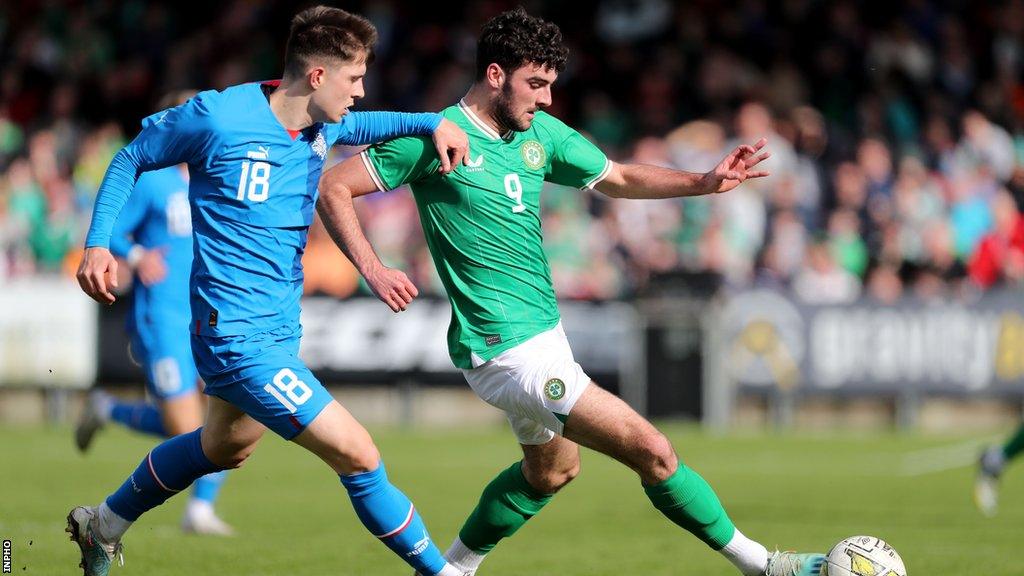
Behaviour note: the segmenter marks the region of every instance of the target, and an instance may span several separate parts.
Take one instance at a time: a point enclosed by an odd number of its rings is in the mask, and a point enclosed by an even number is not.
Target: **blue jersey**
[[[135,333],[152,329],[168,330],[182,335],[182,339],[187,345],[188,316],[182,312],[189,308],[189,280],[193,256],[192,230],[188,193],[188,179],[179,167],[175,166],[142,174],[129,199],[117,219],[110,243],[111,253],[125,258],[135,244],[147,250],[160,249],[166,265],[167,276],[158,283],[146,287],[137,277],[133,284],[133,309],[128,319],[129,330]]]
[[[403,135],[430,135],[442,119],[438,114],[403,114],[387,112],[348,113],[340,123],[317,123],[297,133],[289,132],[280,124],[270,107],[263,85],[256,83],[200,93],[184,104],[146,118],[139,135],[115,156],[100,188],[86,246],[108,246],[112,225],[139,172],[187,162],[190,175],[189,195],[194,239],[194,257],[190,286],[191,332],[205,336],[250,335],[284,326],[298,327],[303,275],[301,259],[318,194],[318,183],[329,147],[336,144],[367,144]]]

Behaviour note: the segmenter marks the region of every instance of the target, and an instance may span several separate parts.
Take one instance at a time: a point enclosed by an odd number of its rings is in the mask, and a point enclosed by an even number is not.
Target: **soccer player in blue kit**
[[[191,351],[188,315],[181,312],[189,307],[189,279],[192,262],[192,237],[187,166],[181,164],[142,174],[117,220],[110,241],[111,252],[128,263],[133,273],[133,297],[126,327],[130,340],[131,356],[144,370],[148,400],[138,401],[121,400],[99,390],[93,391],[75,431],[76,446],[84,452],[90,446],[98,431],[111,421],[140,432],[166,438],[189,432],[201,426],[204,408],[197,385],[198,377]],[[182,519],[182,529],[187,532],[214,535],[232,535],[233,529],[215,514],[214,505],[226,473],[222,471],[196,479]],[[159,110],[180,105],[195,95],[195,91],[171,92],[161,100]]]
[[[113,224],[141,172],[187,162],[194,251],[190,290],[192,351],[210,401],[205,426],[170,439],[153,449],[119,488],[97,507],[76,506],[68,515],[68,530],[80,548],[85,576],[106,576],[113,560],[120,555],[122,536],[137,518],[206,474],[240,466],[255,448],[267,427],[322,458],[339,476],[362,523],[404,561],[423,574],[450,576],[462,574],[442,558],[410,500],[389,482],[379,452],[364,428],[324,388],[297,356],[300,336],[299,301],[302,289],[301,258],[317,198],[317,185],[329,147],[335,143],[362,144],[402,135],[432,135],[445,174],[469,156],[466,133],[437,114],[348,113],[346,109],[363,96],[362,81],[377,33],[367,20],[338,9],[319,6],[300,12],[293,20],[280,83],[253,83],[200,93],[185,104],[145,118],[141,133],[115,156],[100,187],[78,279],[84,291],[100,303],[113,303],[117,264],[108,248]],[[379,297],[397,311],[405,308],[417,292],[405,274],[376,263],[371,269],[360,269]],[[336,238],[339,222],[323,222]]]

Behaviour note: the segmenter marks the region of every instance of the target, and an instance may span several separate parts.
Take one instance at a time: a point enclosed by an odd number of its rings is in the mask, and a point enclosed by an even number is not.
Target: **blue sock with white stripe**
[[[388,481],[383,461],[375,471],[351,475],[340,475],[340,480],[347,490],[357,515],[367,529],[401,558],[420,573],[432,576],[439,573],[447,564],[440,551],[430,538],[423,522],[410,500]]]
[[[110,416],[112,420],[118,422],[131,429],[141,432],[165,438],[167,435],[160,412],[155,406],[144,402],[137,403],[115,402],[112,407]]]
[[[202,450],[200,439],[202,427],[194,431],[168,439],[153,449],[120,488],[106,499],[106,503],[110,510],[125,520],[134,521],[145,512],[161,504],[175,494],[185,489],[200,477],[223,469],[210,462]]]

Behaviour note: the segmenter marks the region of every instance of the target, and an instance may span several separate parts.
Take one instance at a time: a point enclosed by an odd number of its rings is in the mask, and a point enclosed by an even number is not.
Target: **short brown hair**
[[[477,80],[484,79],[489,64],[496,63],[509,75],[522,66],[532,64],[560,73],[565,69],[568,58],[568,48],[564,45],[562,35],[559,27],[538,17],[530,16],[521,6],[498,15],[484,24],[478,40],[476,66]]]
[[[292,20],[285,55],[285,74],[292,77],[302,76],[313,59],[321,58],[331,58],[349,62],[355,61],[364,56],[367,64],[373,61],[373,46],[377,40],[377,32],[375,26],[366,18],[337,8],[322,6],[315,6],[298,13]]]

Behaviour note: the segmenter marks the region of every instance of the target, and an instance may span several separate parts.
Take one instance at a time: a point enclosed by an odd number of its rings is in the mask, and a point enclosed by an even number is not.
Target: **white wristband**
[[[133,268],[135,268],[144,255],[146,251],[141,245],[133,245],[129,251],[126,256],[126,260],[129,265]]]

